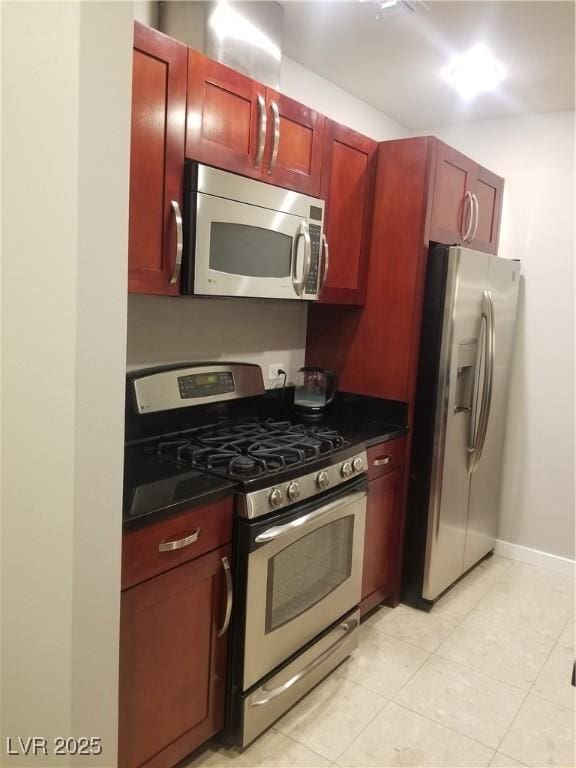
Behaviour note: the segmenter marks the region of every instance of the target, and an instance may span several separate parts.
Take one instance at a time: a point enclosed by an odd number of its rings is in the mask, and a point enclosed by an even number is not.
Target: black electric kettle
[[[294,404],[297,409],[309,415],[321,415],[325,407],[333,401],[336,393],[336,376],[333,371],[312,367],[301,367],[297,373],[295,389]]]

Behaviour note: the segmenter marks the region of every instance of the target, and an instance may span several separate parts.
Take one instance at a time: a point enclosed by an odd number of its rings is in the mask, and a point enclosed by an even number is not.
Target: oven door
[[[310,270],[312,251],[308,222],[300,216],[198,192],[196,199],[194,273],[194,293],[205,295],[255,297],[286,299],[302,299],[307,276]]]
[[[360,602],[366,504],[366,482],[364,478],[360,483],[310,504],[301,506],[291,514],[276,517],[273,522],[252,524],[250,552],[248,556],[243,685],[245,691]]]

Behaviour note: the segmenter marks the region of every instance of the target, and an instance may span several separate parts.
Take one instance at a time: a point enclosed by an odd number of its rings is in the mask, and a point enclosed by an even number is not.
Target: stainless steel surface
[[[306,514],[286,524],[271,527],[263,533],[256,536],[255,542],[260,543],[274,541],[294,531],[311,522],[316,520],[342,506],[358,499],[366,496],[365,492],[352,494],[312,512]]]
[[[281,684],[275,687],[271,687],[270,684],[266,684],[250,697],[249,707],[256,707],[265,705],[276,699],[309,675],[320,665],[329,658],[336,653],[351,633],[358,629],[360,623],[356,617],[343,622],[333,631],[339,633],[332,644],[287,680]]]
[[[255,159],[255,167],[259,168],[262,162],[266,140],[267,118],[264,97],[258,92],[257,98],[259,113],[258,142],[258,147]]]
[[[485,348],[481,397],[477,423],[473,430],[473,442],[469,458],[469,471],[472,475],[477,468],[482,455],[485,442],[492,400],[495,353],[495,324],[493,303],[491,297],[490,291],[484,291],[482,307],[482,318],[485,329],[484,336]]]
[[[475,239],[478,227],[479,221],[479,202],[477,197],[475,193],[472,193],[472,198],[474,206],[474,225],[473,230],[470,236],[470,241],[473,241]]]
[[[373,466],[377,466],[375,467],[387,465],[391,460],[391,455],[385,455],[385,456],[373,460]]]
[[[180,278],[182,264],[183,246],[183,224],[182,217],[178,201],[172,200],[171,205],[176,226],[176,248],[174,269],[170,279],[170,284],[176,284]]]
[[[297,232],[293,242],[292,257],[292,282],[295,292],[298,297],[302,295],[311,265],[311,246],[309,230],[306,222],[301,221]],[[297,279],[298,260],[300,238],[304,238],[305,247],[301,278]]]
[[[319,292],[321,293],[325,286],[327,280],[329,267],[329,248],[327,238],[325,234],[322,235],[323,247],[323,271],[321,283]]]
[[[152,372],[133,380],[134,405],[138,413],[150,413],[184,407],[192,405],[209,403],[260,395],[265,393],[264,383],[260,367],[256,365],[238,364],[215,364],[197,365],[192,364],[187,368],[178,368],[166,371]],[[235,391],[231,393],[188,399],[182,399],[178,384],[178,378],[186,375],[202,373],[221,373],[230,372],[233,378]]]
[[[245,747],[307,693],[343,661],[358,645],[360,611],[355,611],[331,631],[319,639],[309,648],[298,656],[279,672],[265,683],[266,690],[279,690],[289,681],[299,676],[291,685],[284,688],[282,694],[268,700],[265,706],[252,704],[267,696],[264,688],[259,688],[245,698],[243,704],[243,730],[239,746]],[[305,675],[300,675],[301,670],[309,670]]]
[[[194,254],[194,294],[224,296],[242,296],[302,300],[315,300],[319,294],[304,294],[305,280],[310,269],[311,257],[311,245],[308,225],[311,208],[319,209],[324,220],[325,201],[262,182],[199,164],[195,207],[193,224],[195,229]],[[232,272],[218,270],[210,266],[210,249],[213,224],[222,222],[267,230],[285,235],[289,238],[292,250],[291,266],[286,268],[286,274],[278,277],[265,277],[236,274]],[[322,235],[322,221],[313,221],[320,229],[320,239]]]
[[[468,221],[464,233],[461,232],[462,239],[465,244],[469,242],[473,224],[473,194],[467,189],[464,199],[463,224],[465,219]]]
[[[520,277],[520,263],[496,257],[490,257],[487,287],[493,302],[495,336],[494,353],[494,369],[491,405],[483,451],[476,469],[470,480],[470,491],[467,532],[463,566],[466,571],[493,548],[498,529],[503,447],[504,443],[508,400],[513,394],[509,387],[511,363],[514,341],[517,301]]]
[[[433,600],[462,574],[467,521],[470,476],[468,470],[468,447],[471,414],[457,411],[456,402],[458,362],[461,345],[477,339],[479,333],[483,293],[488,279],[489,255],[454,246],[449,250],[447,284],[445,298],[444,319],[438,376],[439,380],[432,466],[430,499],[423,585],[423,598]]]
[[[161,552],[168,552],[182,549],[187,547],[198,540],[201,533],[201,529],[197,529],[188,535],[180,539],[160,542],[158,549]]]
[[[272,509],[270,501],[271,491],[277,488],[281,491],[283,500],[279,508],[286,507],[294,503],[289,492],[289,487],[294,484],[292,480],[241,496],[238,505],[238,515],[252,519],[268,514]],[[336,487],[348,481],[342,477],[340,462],[324,469],[320,472],[314,471],[298,477],[299,495],[299,501],[304,501],[317,495],[328,487]],[[367,463],[367,456],[365,451],[354,455],[347,459],[353,462],[358,458],[362,463],[362,470],[355,470],[357,476],[366,471]],[[318,485],[318,475],[322,475],[321,486]]]
[[[225,615],[222,627],[217,633],[217,637],[222,637],[228,629],[231,619],[233,604],[233,586],[231,568],[228,558],[224,556],[221,560],[224,572],[226,585],[226,602]]]
[[[278,153],[280,138],[280,118],[278,105],[276,101],[272,100],[270,105],[273,118],[273,132],[272,147],[269,165],[267,170],[268,174],[271,174],[276,164]]]
[[[247,690],[264,676],[276,668],[310,641],[340,616],[356,607],[360,602],[366,507],[366,492],[355,492],[318,510],[317,515],[278,537],[271,530],[272,539],[257,546],[248,556],[247,591],[243,689]],[[304,598],[311,587],[311,577],[307,570],[299,572],[298,577],[302,582],[302,604],[300,612],[293,614],[280,625],[272,628],[267,624],[268,601],[272,599],[270,566],[281,552],[284,558],[292,546],[301,547],[305,539],[320,529],[324,532],[326,546],[331,547],[335,555],[344,557],[341,547],[346,544],[349,574],[316,602],[307,604]],[[333,542],[334,525],[341,525],[348,518],[351,528],[345,542]]]
[[[423,586],[422,597],[432,601],[460,576],[493,548],[497,529],[502,448],[504,435],[507,383],[509,375],[518,285],[519,263],[463,248],[453,247],[449,252],[439,369]],[[477,203],[472,200],[476,222]]]

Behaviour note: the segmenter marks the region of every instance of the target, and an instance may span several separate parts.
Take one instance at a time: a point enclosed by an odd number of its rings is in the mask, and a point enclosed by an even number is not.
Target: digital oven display
[[[229,371],[227,372],[190,374],[191,375],[182,376],[177,378],[181,398],[185,399],[205,397],[234,392],[235,389],[232,375]]]

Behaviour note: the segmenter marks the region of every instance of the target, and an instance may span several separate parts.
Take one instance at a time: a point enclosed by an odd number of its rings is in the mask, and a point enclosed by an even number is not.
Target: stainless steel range
[[[351,444],[334,430],[269,413],[260,367],[236,364],[204,364],[130,374],[129,381],[133,410],[146,423],[145,436],[132,441],[126,463],[147,477],[152,496],[135,483],[128,503],[151,512],[155,504],[167,503],[172,495],[182,503],[182,487],[200,472],[235,483],[237,516],[234,551],[234,603],[230,649],[226,741],[244,748],[349,655],[357,644],[367,485],[367,462],[363,444]]]

